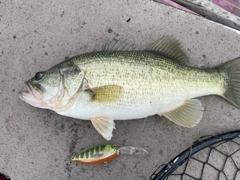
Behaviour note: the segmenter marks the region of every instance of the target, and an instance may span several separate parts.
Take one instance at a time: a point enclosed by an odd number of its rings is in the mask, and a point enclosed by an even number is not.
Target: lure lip
[[[145,149],[140,147],[126,146],[122,146],[124,147],[120,147],[119,150],[118,148],[119,154],[123,154],[138,155],[147,155],[148,153],[149,152]]]

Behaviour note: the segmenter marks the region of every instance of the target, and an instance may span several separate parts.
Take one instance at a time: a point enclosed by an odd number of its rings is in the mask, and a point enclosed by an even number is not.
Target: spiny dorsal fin
[[[119,98],[122,94],[123,92],[123,88],[122,86],[110,85],[105,85],[107,86],[102,86],[91,89],[87,89],[92,93],[92,101],[101,102],[110,102],[114,101]]]
[[[100,134],[107,140],[111,140],[112,136],[112,132],[114,128],[115,130],[115,124],[112,118],[106,117],[95,117],[91,118],[91,121],[93,125]]]
[[[161,114],[164,116],[175,123],[181,126],[186,127],[193,127],[197,124],[199,123],[202,118],[204,108],[203,107],[200,101],[196,99],[190,99],[192,100],[187,100],[180,106],[168,112]]]
[[[185,64],[188,62],[188,58],[183,49],[181,45],[178,40],[177,40],[170,36],[166,36],[158,40],[151,45],[147,50],[148,51],[154,52],[160,55],[162,55],[171,59],[174,60],[180,61],[181,63]]]
[[[127,40],[118,39],[120,40],[118,40],[114,38],[113,40],[107,42],[104,47],[103,50],[106,51],[132,51],[137,49],[133,46],[135,45],[128,42],[125,41]]]

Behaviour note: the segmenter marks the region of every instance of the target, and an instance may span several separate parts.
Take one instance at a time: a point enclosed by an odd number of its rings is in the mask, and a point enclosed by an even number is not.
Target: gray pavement
[[[149,156],[137,156],[121,155],[106,166],[102,165],[72,164],[68,165],[69,158],[75,153],[87,148],[106,142],[93,127],[90,121],[84,121],[61,116],[51,111],[35,108],[27,104],[18,98],[19,91],[25,89],[24,82],[34,75],[38,71],[45,70],[69,57],[86,52],[98,50],[109,40],[117,36],[135,43],[137,47],[143,48],[157,39],[165,35],[172,35],[181,42],[189,57],[192,65],[202,67],[211,67],[240,56],[240,37],[238,33],[206,19],[151,1],[146,0],[100,1],[78,0],[68,1],[61,0],[39,1],[0,0],[0,7],[0,129],[0,172],[7,174],[14,180],[70,180],[74,179],[92,180],[103,179],[108,180],[113,179],[118,180],[127,179],[132,180],[147,179],[158,166],[167,162],[190,145],[201,136],[235,130],[240,128],[240,123],[239,119],[240,111],[220,97],[212,96],[199,98],[203,104],[205,111],[202,121],[194,128],[190,129],[179,127],[163,117],[155,116],[140,120],[126,121],[116,121],[116,128],[111,143],[143,147],[148,150]]]

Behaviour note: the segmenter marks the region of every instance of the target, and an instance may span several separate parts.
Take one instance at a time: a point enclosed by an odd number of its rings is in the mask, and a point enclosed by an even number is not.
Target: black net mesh
[[[150,179],[159,180],[220,180],[240,180],[240,136],[239,134],[236,136],[234,136],[234,139],[223,140],[222,138],[218,138],[219,142],[215,142],[213,145],[207,146],[203,148],[198,151],[193,152],[194,149],[190,147],[190,148],[186,150],[174,159],[168,164],[164,168],[161,166],[153,173]],[[206,145],[208,141],[211,141],[211,137],[207,139],[209,140],[197,143],[201,145],[201,143]],[[178,165],[174,167],[174,163],[178,161],[183,161],[178,163]],[[187,152],[188,156],[184,158],[182,158]]]

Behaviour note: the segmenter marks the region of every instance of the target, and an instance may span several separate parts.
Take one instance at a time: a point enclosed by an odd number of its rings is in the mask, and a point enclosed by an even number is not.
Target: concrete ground
[[[34,108],[18,98],[18,93],[25,88],[23,82],[34,76],[37,71],[45,70],[69,57],[86,52],[98,50],[110,39],[115,37],[127,39],[143,49],[148,45],[164,35],[171,35],[175,37],[181,42],[189,57],[192,65],[202,67],[211,67],[240,56],[240,37],[238,33],[205,19],[149,0],[95,1],[84,0],[80,1],[75,0],[71,1],[57,0],[44,1],[8,0],[0,0],[0,7],[0,100],[0,172],[8,175],[14,180],[42,180],[49,179],[53,180],[88,179],[94,180],[101,179],[109,180],[113,179],[117,180],[126,179],[136,180],[141,179],[148,179],[154,170],[160,165],[166,163],[191,144],[201,136],[214,134],[239,129],[240,125],[239,117],[240,111],[220,97],[212,96],[199,98],[205,109],[202,121],[194,128],[190,129],[179,127],[163,117],[155,116],[140,120],[126,121],[116,121],[116,128],[111,143],[143,147],[150,153],[146,156],[137,156],[121,155],[106,166],[102,165],[72,164],[68,165],[69,158],[75,153],[87,148],[106,142],[93,127],[90,121],[83,121],[58,115],[52,111]]]

